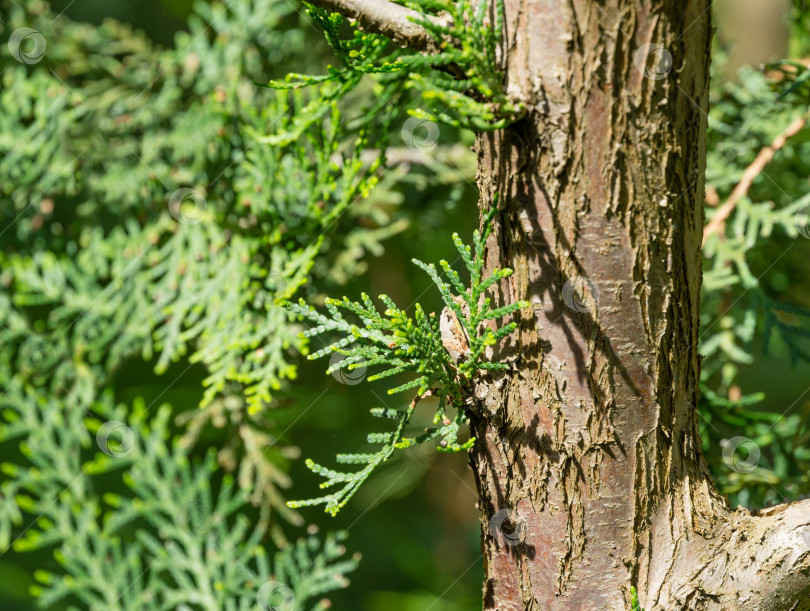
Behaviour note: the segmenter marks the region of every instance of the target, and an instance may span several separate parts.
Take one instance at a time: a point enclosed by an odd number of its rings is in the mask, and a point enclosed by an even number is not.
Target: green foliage
[[[788,55],[792,58],[806,58],[810,53],[810,11],[808,6],[806,0],[793,0],[792,5],[789,22],[790,26],[789,49]]]
[[[385,37],[353,29],[351,39],[341,39],[341,33],[344,17],[307,4],[307,12],[323,30],[327,40],[341,63],[341,67],[329,66],[325,75],[313,76],[291,73],[284,79],[271,81],[269,87],[285,90],[297,90],[303,87],[318,86],[319,93],[297,118],[294,129],[271,137],[270,142],[284,143],[326,115],[329,104],[347,95],[358,86],[366,75],[375,74],[380,78],[375,92],[378,101],[359,116],[358,123],[365,123],[376,117],[385,106],[392,103],[403,104],[405,90],[414,89],[419,92],[425,108],[410,109],[409,113],[421,119],[440,122],[457,127],[483,131],[501,128],[523,112],[522,106],[510,103],[503,91],[503,76],[496,57],[496,48],[504,25],[502,1],[495,4],[494,15],[487,15],[487,3],[481,2],[476,5],[469,1],[419,0],[408,5],[424,17],[416,22],[424,27],[441,50],[434,54],[408,53],[399,48],[389,52],[390,42]],[[450,17],[448,25],[439,24],[430,18],[437,16]]]
[[[284,145],[269,147],[257,141],[271,129],[285,129],[305,101],[253,84],[271,73],[275,64],[297,62],[305,43],[294,7],[276,0],[252,0],[227,7],[202,3],[174,49],[158,49],[145,36],[111,20],[95,28],[52,14],[45,3],[0,3],[4,43],[20,27],[34,28],[48,43],[43,59],[29,65],[4,52],[0,61],[0,152],[3,248],[0,257],[0,441],[9,451],[0,485],[0,553],[53,547],[59,570],[37,573],[42,604],[79,605],[83,608],[252,608],[269,570],[264,546],[287,544],[277,516],[296,526],[303,520],[283,502],[289,448],[271,435],[268,413],[285,382],[295,377],[294,355],[303,348],[290,314],[274,302],[292,296],[312,275],[317,256],[328,253],[339,261],[329,273],[350,276],[359,268],[353,262],[340,268],[341,253],[361,242],[369,251],[404,226],[383,210],[373,211],[380,228],[356,220],[369,214],[370,206],[349,207],[376,183],[376,164],[358,160],[367,143],[362,134],[342,128],[340,110],[332,105],[327,123],[315,125]],[[134,360],[149,360],[169,391],[179,376],[167,377],[174,362],[206,371],[200,411],[175,416],[114,397]],[[290,569],[286,577],[301,609],[313,597],[343,582],[337,577],[354,566],[327,554],[316,583]],[[126,433],[126,456],[93,455],[95,430],[112,422]],[[194,520],[212,525],[204,537],[192,540],[183,528],[183,507],[193,506]],[[234,473],[218,482],[223,468]]]
[[[89,609],[174,609],[186,604],[209,610],[254,608],[262,585],[270,579],[270,563],[262,544],[269,524],[251,519],[246,511],[247,492],[236,486],[230,474],[222,477],[212,450],[198,461],[169,440],[170,407],[164,405],[153,415],[142,400],[131,406],[115,405],[109,392],[83,407],[71,397],[43,400],[28,384],[13,382],[3,399],[5,424],[0,431],[3,440],[22,439],[23,461],[1,465],[7,478],[1,489],[5,500],[0,506],[0,549],[24,552],[52,546],[61,572],[41,570],[34,575],[40,584],[35,590],[42,604],[50,607],[65,598]],[[344,552],[330,536],[319,556],[303,565],[300,547],[317,551],[319,543],[314,538],[278,552],[274,563],[276,578],[294,591],[297,609],[309,608],[305,602],[343,584],[342,575],[353,569],[357,561],[340,558]],[[36,520],[12,540],[12,528],[27,514],[36,514]],[[110,489],[110,477],[122,478],[128,491],[121,493],[103,492]]]
[[[183,607],[178,598],[192,581],[204,607],[229,608],[253,603],[267,572],[256,564],[271,542],[291,554],[281,522],[301,526],[302,516],[286,506],[282,490],[291,484],[286,469],[296,450],[272,433],[272,410],[285,405],[282,393],[296,374],[295,357],[304,347],[292,315],[278,305],[308,283],[342,284],[365,269],[362,254],[380,254],[383,241],[409,227],[394,193],[438,178],[448,184],[448,201],[459,199],[456,169],[440,162],[416,172],[389,171],[383,178],[385,189],[371,198],[384,157],[367,155],[384,142],[391,117],[372,112],[361,122],[344,111],[371,92],[330,97],[331,81],[304,92],[263,88],[255,84],[293,66],[311,70],[322,53],[305,38],[307,27],[293,4],[276,0],[251,0],[227,5],[200,3],[174,48],[160,49],[139,32],[109,19],[99,26],[80,24],[50,12],[45,2],[17,3],[0,0],[0,23],[5,43],[17,28],[34,28],[48,43],[44,58],[29,65],[4,52],[0,58],[0,171],[7,179],[0,184],[0,236],[0,438],[5,462],[0,490],[0,553],[17,554],[52,545],[58,560],[36,590],[42,602],[96,608]],[[150,363],[169,393],[186,372],[204,371],[202,400],[158,418],[130,398],[145,389],[130,373],[141,359]],[[112,412],[125,431],[153,430],[147,460],[105,462],[107,455],[92,456],[93,432]],[[195,503],[195,519],[242,524],[232,535],[217,534],[210,552],[179,540],[177,507]],[[282,581],[295,589],[296,608],[304,608],[309,598],[342,582],[338,575],[349,570],[324,552],[323,579],[299,592],[293,563]],[[242,573],[215,561],[200,572],[196,552],[215,553],[236,545],[240,532],[250,544],[230,557],[250,568]],[[234,480],[217,484],[218,494],[195,487],[220,478],[224,469]],[[314,98],[322,111],[314,121],[300,122]],[[166,499],[158,482],[177,487],[177,499]],[[106,598],[126,581],[138,584],[120,588],[121,601]],[[170,544],[171,551],[161,556],[155,542]],[[68,541],[53,531],[74,532]]]
[[[274,417],[296,372],[295,359],[315,334],[330,335],[330,345],[311,356],[343,355],[330,371],[378,367],[372,379],[397,378],[391,391],[415,395],[406,409],[374,408],[371,415],[395,421],[394,429],[368,435],[373,451],[338,455],[338,462],[360,468],[347,474],[307,462],[337,492],[292,506],[322,504],[337,513],[376,467],[404,448],[436,440],[439,451],[460,452],[475,442],[464,435],[476,378],[506,366],[493,361],[488,350],[515,328],[492,323],[526,304],[494,307],[487,296],[510,270],[481,275],[489,218],[470,249],[453,236],[469,277],[469,284],[444,260],[437,266],[414,262],[429,274],[470,344],[462,358],[451,358],[442,339],[440,319],[417,305],[412,314],[383,296],[383,313],[370,301],[328,300],[327,317],[303,305],[280,307],[300,291],[311,299],[365,271],[364,255],[381,253],[383,241],[409,227],[402,207],[425,223],[440,207],[417,208],[427,185],[444,183],[442,203],[458,199],[466,175],[441,148],[419,170],[384,168],[397,111],[420,97],[414,116],[476,131],[500,128],[524,111],[506,98],[494,48],[503,28],[502,6],[468,2],[412,2],[441,51],[429,57],[393,49],[385,38],[349,28],[342,18],[311,6],[302,19],[291,2],[276,0],[201,4],[173,48],[160,49],[139,32],[110,20],[97,27],[53,15],[44,2],[0,2],[3,45],[17,28],[32,27],[48,41],[45,58],[30,64],[0,55],[0,199],[0,386],[0,473],[0,552],[10,561],[54,556],[35,575],[35,592],[43,606],[100,609],[245,609],[292,601],[295,609],[325,609],[318,598],[342,585],[357,560],[345,558],[341,534],[288,542],[284,532],[303,520],[283,499],[294,449],[273,434]],[[703,314],[703,422],[709,456],[723,490],[750,504],[775,500],[774,487],[796,497],[810,491],[809,414],[784,416],[754,409],[762,394],[735,396],[734,386],[759,346],[797,362],[806,359],[808,302],[788,279],[807,276],[800,260],[772,249],[779,239],[796,238],[809,198],[807,129],[790,139],[730,215],[722,234],[709,239]],[[778,79],[751,72],[714,94],[708,182],[726,198],[758,151],[808,109],[808,75],[796,61],[777,65]],[[169,392],[178,369],[204,372],[200,401],[176,409],[145,398],[136,364],[146,360]],[[729,471],[718,450],[729,431],[741,431],[766,452],[756,469]],[[340,64],[312,77],[322,53],[305,38],[310,18],[322,29]],[[414,434],[408,428],[419,401],[436,396],[434,426]],[[796,8],[794,43],[806,53],[807,14]],[[297,314],[317,323],[300,338]],[[426,18],[449,18],[445,28]]]
[[[401,309],[386,295],[379,295],[386,308],[381,314],[368,295],[362,294],[362,302],[326,299],[327,314],[322,314],[302,301],[289,304],[289,309],[317,325],[301,333],[302,337],[310,338],[326,334],[340,336],[325,347],[309,355],[311,360],[337,353],[344,357],[331,365],[326,373],[378,367],[382,370],[367,379],[373,381],[408,373],[417,375],[413,379],[389,389],[388,394],[415,390],[416,396],[405,411],[377,407],[371,411],[374,416],[396,420],[398,425],[393,432],[375,433],[368,436],[368,442],[383,447],[371,453],[337,455],[338,463],[365,465],[359,472],[337,472],[308,460],[306,464],[311,470],[325,479],[320,488],[339,487],[335,492],[322,497],[287,503],[292,507],[325,504],[325,510],[334,515],[344,506],[376,467],[390,458],[397,449],[441,439],[440,451],[455,452],[466,450],[475,442],[474,437],[462,443],[458,438],[461,426],[466,423],[470,381],[484,372],[508,369],[508,364],[485,361],[486,350],[516,330],[515,321],[495,328],[485,323],[511,315],[528,304],[522,301],[494,308],[486,292],[513,272],[508,269],[495,269],[488,276],[483,275],[484,249],[496,208],[492,208],[485,218],[482,232],[474,231],[473,249],[464,244],[456,233],[452,238],[469,275],[469,286],[465,286],[460,275],[444,260],[439,263],[448,281],[442,278],[434,265],[415,260],[415,264],[427,272],[439,290],[448,312],[454,314],[466,335],[468,347],[461,362],[452,359],[444,344],[438,316],[433,313],[427,316],[420,303],[415,305],[413,317]],[[434,395],[439,398],[433,421],[436,426],[415,437],[405,437],[405,431],[419,400]],[[359,318],[360,325],[346,320],[341,310]],[[447,407],[457,410],[454,419],[448,418]]]
[[[630,589],[631,597],[631,605],[632,611],[645,611],[640,605],[638,599],[638,595],[635,587],[631,585]]]
[[[721,230],[707,237],[704,250],[704,277],[701,314],[702,396],[700,408],[704,448],[721,491],[732,495],[732,501],[747,505],[761,505],[810,493],[808,445],[810,430],[807,426],[810,404],[790,414],[783,408],[776,411],[756,407],[766,396],[760,392],[740,392],[745,386],[741,373],[756,362],[757,355],[770,354],[794,364],[810,361],[810,304],[796,279],[806,277],[806,243],[810,205],[810,186],[804,178],[810,171],[810,129],[805,125],[788,139],[756,176],[748,190],[737,201]],[[805,66],[792,60],[775,64],[767,75],[749,68],[741,70],[736,81],[717,86],[712,92],[707,170],[707,185],[721,203],[727,200],[761,150],[771,145],[787,128],[806,118],[810,93]],[[708,221],[720,209],[707,207]]]

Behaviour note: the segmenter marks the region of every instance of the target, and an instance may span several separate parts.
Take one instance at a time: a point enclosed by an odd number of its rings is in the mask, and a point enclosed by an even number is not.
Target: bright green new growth
[[[486,2],[419,0],[405,4],[425,16],[418,21],[432,36],[441,50],[435,54],[410,53],[399,48],[389,53],[390,42],[386,37],[355,30],[349,40],[341,39],[340,30],[345,20],[342,16],[311,5],[306,5],[308,13],[323,29],[327,40],[340,61],[341,67],[329,66],[325,75],[314,76],[291,73],[283,80],[272,80],[267,86],[279,89],[295,89],[316,85],[320,86],[320,98],[316,97],[298,114],[291,129],[266,138],[268,142],[280,144],[296,138],[306,129],[326,116],[331,104],[351,93],[368,74],[380,76],[374,91],[378,101],[356,124],[361,125],[368,122],[409,89],[418,91],[426,108],[409,109],[410,115],[460,128],[487,131],[501,128],[521,114],[524,108],[509,102],[502,89],[503,76],[495,53],[504,22],[502,2],[496,2],[492,25]],[[438,25],[428,18],[441,13],[452,17],[452,25]]]
[[[496,208],[492,208],[485,218],[482,232],[475,231],[472,250],[455,233],[453,239],[470,277],[470,287],[465,287],[460,276],[446,260],[439,263],[449,282],[441,278],[435,266],[414,259],[414,263],[426,271],[438,288],[448,309],[454,313],[469,339],[469,351],[464,362],[456,363],[444,347],[438,317],[433,313],[426,315],[421,305],[416,304],[413,317],[399,307],[386,295],[379,295],[386,308],[381,315],[368,295],[362,293],[362,302],[332,299],[326,300],[327,316],[300,300],[299,304],[289,304],[289,309],[318,325],[300,334],[306,338],[337,332],[341,337],[308,357],[314,360],[337,352],[346,356],[326,370],[328,374],[343,369],[380,367],[381,371],[369,377],[370,382],[405,373],[416,373],[416,378],[387,390],[389,395],[413,389],[417,393],[406,410],[378,408],[370,410],[374,416],[397,420],[394,432],[372,433],[367,442],[383,446],[374,453],[339,454],[338,463],[364,465],[360,471],[342,472],[332,470],[307,460],[307,467],[327,480],[320,487],[341,486],[337,491],[323,497],[287,503],[291,507],[325,504],[326,511],[334,515],[343,507],[376,467],[390,458],[396,450],[440,439],[440,452],[457,452],[473,447],[474,437],[462,443],[459,439],[459,429],[467,420],[466,408],[474,409],[464,402],[469,395],[469,382],[483,371],[508,369],[508,364],[485,361],[485,350],[516,330],[517,323],[511,322],[494,329],[484,323],[505,317],[529,305],[524,300],[494,308],[485,292],[513,272],[509,268],[497,269],[483,277],[484,249]],[[437,396],[439,400],[433,420],[436,426],[415,437],[406,437],[405,432],[417,403],[428,396]],[[359,317],[359,325],[346,320],[341,310]],[[447,407],[457,409],[454,419],[448,418]],[[456,292],[466,306],[461,307],[451,291]]]
[[[639,604],[637,591],[635,587],[631,585],[630,589],[631,597],[631,603],[632,611],[645,611]]]

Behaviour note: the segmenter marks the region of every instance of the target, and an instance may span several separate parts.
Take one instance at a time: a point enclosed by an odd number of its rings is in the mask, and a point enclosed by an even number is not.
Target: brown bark
[[[504,59],[509,93],[530,108],[528,117],[502,131],[478,136],[479,182],[485,209],[499,192],[499,223],[488,244],[488,265],[513,267],[515,274],[502,286],[501,300],[528,299],[534,310],[524,315],[514,342],[495,357],[513,364],[510,374],[479,383],[470,410],[477,442],[470,454],[481,503],[485,564],[484,609],[511,610],[628,609],[630,584],[637,586],[642,607],[652,609],[810,609],[810,508],[801,502],[760,517],[730,509],[713,487],[701,455],[696,412],[700,363],[697,352],[710,24],[707,0],[672,1],[507,0],[507,53]]]

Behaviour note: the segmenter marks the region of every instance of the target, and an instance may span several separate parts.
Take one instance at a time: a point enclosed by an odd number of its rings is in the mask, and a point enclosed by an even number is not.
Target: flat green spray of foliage
[[[99,26],[81,25],[51,13],[44,2],[19,3],[0,1],[4,52],[0,58],[0,196],[2,207],[0,267],[0,443],[17,449],[0,467],[0,555],[52,547],[60,571],[35,573],[42,603],[108,609],[180,608],[184,604],[210,609],[252,609],[271,570],[264,549],[272,541],[284,548],[277,561],[288,565],[285,581],[295,595],[295,609],[313,608],[312,599],[340,585],[356,561],[337,558],[344,552],[331,534],[323,549],[288,547],[282,524],[302,525],[302,517],[285,505],[281,490],[290,484],[285,468],[294,453],[270,433],[275,395],[295,374],[294,356],[303,347],[291,315],[274,302],[292,295],[309,278],[351,277],[361,269],[341,253],[373,250],[404,225],[363,200],[377,180],[377,164],[359,160],[370,141],[361,129],[347,128],[338,105],[330,105],[326,119],[282,145],[268,146],[258,141],[272,130],[285,130],[308,103],[305,96],[258,87],[278,63],[300,62],[306,43],[295,7],[277,0],[252,0],[223,6],[202,3],[173,49],[159,49],[143,35],[111,20]],[[201,405],[171,419],[166,409],[114,397],[116,381],[126,377],[134,359],[151,361],[169,390],[178,377],[167,373],[177,360],[203,367],[206,374]],[[35,29],[48,44],[45,56],[29,63],[5,53],[6,42],[19,27]],[[319,568],[295,565],[306,551]],[[338,261],[330,268],[316,263],[325,252]],[[377,223],[357,223],[370,215]],[[318,86],[310,95],[325,97]]]
[[[25,513],[37,515],[36,523],[14,538],[14,551],[23,552],[56,545],[55,557],[62,571],[38,570],[35,575],[39,584],[33,592],[45,608],[66,601],[78,604],[77,609],[176,609],[188,605],[212,611],[261,608],[263,596],[283,583],[300,609],[315,608],[306,603],[346,584],[343,575],[355,568],[357,560],[343,557],[342,535],[329,535],[324,543],[311,536],[286,547],[271,560],[265,550],[266,522],[252,520],[244,510],[249,494],[235,485],[232,476],[220,477],[213,450],[198,461],[169,439],[170,408],[163,406],[153,415],[142,400],[131,406],[115,405],[108,393],[85,408],[68,399],[44,401],[29,387],[27,400],[40,403],[39,409],[5,417],[11,421],[3,427],[3,438],[25,438],[24,452],[33,464],[28,470],[5,462],[3,494],[14,502],[3,502],[0,543],[6,550],[11,534],[9,523],[17,523]],[[122,474],[128,492],[99,494],[96,487],[106,474]],[[84,459],[90,448],[99,438],[102,451]]]
[[[282,143],[299,136],[300,132],[326,115],[330,103],[346,96],[359,85],[366,75],[375,75],[379,78],[375,93],[379,102],[367,112],[369,117],[386,114],[386,105],[403,100],[402,91],[414,88],[420,95],[420,107],[408,110],[413,116],[461,128],[483,131],[501,128],[524,112],[522,106],[509,102],[502,89],[503,76],[498,67],[496,49],[503,26],[503,2],[495,2],[493,11],[486,2],[474,4],[468,0],[419,0],[405,4],[423,15],[425,19],[416,21],[425,28],[442,50],[437,53],[428,55],[397,49],[390,51],[391,44],[386,37],[353,29],[351,39],[341,39],[341,27],[345,21],[344,17],[307,4],[307,12],[323,29],[327,40],[340,62],[340,67],[329,66],[325,75],[314,76],[291,73],[284,79],[269,82],[269,87],[294,90],[317,85],[322,86],[324,95],[314,99],[295,119],[293,129],[270,137],[269,142]],[[438,25],[428,18],[439,15],[451,16],[450,25]]]
[[[341,454],[336,458],[340,464],[364,465],[360,471],[337,472],[308,460],[306,466],[326,480],[320,488],[339,487],[335,492],[322,497],[287,503],[292,507],[324,504],[326,511],[334,515],[344,506],[376,467],[390,458],[396,450],[440,439],[439,452],[457,452],[471,448],[475,438],[460,443],[459,434],[468,419],[466,397],[470,390],[470,382],[485,372],[507,370],[508,364],[486,361],[486,350],[512,333],[517,325],[513,321],[500,327],[487,325],[488,321],[496,321],[528,306],[528,302],[520,301],[494,308],[486,292],[513,272],[507,268],[494,270],[483,276],[485,242],[491,230],[491,223],[496,210],[494,206],[485,217],[482,232],[475,231],[472,248],[464,244],[456,233],[453,239],[470,279],[468,286],[446,260],[439,262],[447,281],[440,276],[435,265],[414,259],[414,263],[426,272],[439,290],[448,311],[453,313],[467,339],[468,351],[459,363],[453,359],[443,343],[439,317],[434,313],[427,314],[418,302],[412,315],[399,308],[386,294],[378,297],[387,308],[381,314],[369,296],[363,293],[360,302],[332,299],[326,301],[327,314],[323,314],[303,302],[288,305],[291,311],[316,324],[301,335],[307,338],[325,334],[340,336],[307,358],[314,359],[337,353],[345,357],[331,365],[327,372],[378,367],[383,369],[368,378],[370,382],[408,373],[417,375],[413,379],[389,389],[388,395],[413,390],[416,395],[406,410],[396,410],[380,407],[370,410],[374,416],[396,420],[395,431],[369,434],[368,443],[382,446],[377,452]],[[406,430],[418,402],[429,395],[439,398],[433,421],[436,426],[415,437],[406,437]],[[360,325],[345,319],[343,312],[358,317]],[[447,407],[455,409],[454,418],[448,418]]]
[[[398,422],[395,431],[370,434],[367,442],[381,446],[376,452],[337,455],[338,463],[364,465],[357,472],[338,472],[306,460],[309,468],[326,479],[321,488],[339,486],[336,491],[323,497],[287,503],[291,507],[324,504],[327,512],[337,514],[376,467],[390,458],[397,449],[441,438],[441,451],[460,451],[469,448],[475,439],[460,443],[457,436],[467,417],[462,405],[462,384],[480,371],[500,369],[504,365],[482,361],[485,349],[508,335],[514,328],[513,322],[493,331],[482,323],[509,315],[527,304],[519,302],[492,310],[484,292],[512,271],[499,269],[482,279],[484,241],[490,230],[494,208],[485,221],[483,234],[474,236],[474,253],[455,235],[454,240],[470,276],[470,286],[465,288],[458,273],[442,260],[441,266],[450,283],[441,279],[435,267],[415,260],[437,285],[448,308],[455,313],[469,337],[471,352],[466,362],[455,365],[442,345],[438,316],[427,316],[418,303],[412,318],[383,294],[380,298],[387,308],[382,315],[365,293],[361,302],[327,299],[328,317],[309,308],[303,300],[288,309],[318,324],[301,335],[308,338],[326,332],[343,334],[343,338],[308,357],[315,358],[338,352],[346,357],[329,369],[381,366],[389,368],[368,378],[372,381],[413,371],[418,377],[392,389],[388,393],[416,390],[416,397],[405,410],[374,408],[371,414]],[[296,91],[313,86],[322,86],[322,97],[316,97],[294,118],[291,129],[266,137],[266,143],[284,145],[321,120],[335,102],[350,95],[368,74],[377,76],[375,92],[378,102],[366,111],[366,117],[389,116],[387,106],[404,104],[406,90],[417,89],[421,107],[408,110],[415,117],[475,131],[499,129],[519,116],[523,107],[510,103],[502,91],[503,77],[497,66],[496,49],[504,21],[502,1],[494,4],[494,10],[486,3],[423,0],[405,4],[425,16],[417,22],[427,30],[441,50],[428,56],[396,49],[390,52],[390,40],[352,28],[351,39],[341,38],[344,17],[307,4],[308,14],[320,25],[341,66],[329,66],[325,75],[313,76],[293,73],[267,84],[271,88]],[[418,400],[433,392],[440,398],[433,424],[442,424],[412,439],[404,435]],[[345,320],[341,310],[361,318],[362,327]],[[439,15],[451,18],[448,25],[438,25],[429,18]],[[453,299],[452,290],[465,299],[466,311]],[[444,412],[449,404],[458,410],[452,420]],[[357,123],[363,128],[368,118]]]

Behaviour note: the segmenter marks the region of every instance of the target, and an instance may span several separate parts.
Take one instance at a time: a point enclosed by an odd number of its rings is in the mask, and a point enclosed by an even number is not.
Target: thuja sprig
[[[631,597],[631,605],[632,611],[644,611],[639,602],[638,597],[637,589],[633,586],[630,587]]]
[[[374,408],[371,415],[397,420],[394,432],[375,433],[368,436],[368,442],[382,446],[375,452],[337,455],[338,463],[364,465],[360,471],[340,473],[307,460],[307,466],[325,479],[322,488],[341,485],[336,491],[323,497],[288,503],[292,507],[325,504],[326,511],[334,515],[343,507],[376,467],[390,458],[396,450],[440,439],[439,451],[456,452],[468,449],[476,441],[473,437],[462,443],[458,437],[467,418],[465,399],[469,394],[469,381],[487,371],[508,369],[508,364],[488,361],[487,349],[514,331],[517,323],[511,322],[494,329],[484,323],[511,315],[529,304],[521,301],[494,308],[487,293],[495,284],[511,275],[510,268],[496,269],[487,275],[483,275],[485,242],[490,233],[495,212],[494,206],[484,219],[483,230],[474,232],[472,247],[465,245],[456,233],[452,238],[469,275],[469,286],[465,286],[459,273],[446,261],[440,261],[441,276],[436,266],[414,259],[414,263],[427,272],[439,290],[445,305],[441,318],[453,322],[454,327],[442,329],[436,313],[426,314],[421,305],[416,304],[412,317],[385,295],[378,297],[386,307],[381,313],[368,295],[362,293],[360,302],[347,299],[326,299],[326,313],[319,312],[302,301],[287,304],[289,310],[316,324],[302,333],[304,339],[325,334],[339,336],[325,347],[309,355],[308,359],[317,359],[337,352],[345,357],[329,367],[327,374],[343,369],[377,368],[367,381],[379,380],[402,374],[416,374],[413,378],[388,390],[389,395],[413,390],[416,394],[406,410]],[[415,437],[406,437],[405,432],[417,403],[431,395],[439,398],[433,421],[436,426]],[[453,356],[447,335],[448,331],[455,337]],[[447,413],[448,406],[457,411],[451,420]],[[358,324],[346,319],[344,313],[360,320]]]
[[[296,119],[296,125],[289,135],[279,134],[269,137],[272,142],[289,139],[300,133],[305,126],[325,115],[325,104],[345,97],[369,75],[379,75],[378,97],[387,105],[390,98],[401,97],[407,88],[420,92],[424,107],[413,109],[408,112],[417,117],[475,131],[487,131],[499,129],[520,117],[526,110],[520,103],[514,103],[505,95],[503,74],[497,58],[497,46],[503,30],[504,12],[502,0],[496,1],[491,19],[485,2],[474,3],[469,0],[420,0],[406,4],[422,17],[412,19],[424,28],[439,50],[431,54],[414,53],[398,48],[392,51],[389,40],[384,36],[362,31],[352,22],[351,37],[345,38],[345,17],[305,2],[307,13],[320,26],[339,61],[339,66],[328,66],[325,75],[288,74],[284,79],[270,81],[267,86],[279,89],[298,89],[314,86],[321,87],[304,113]],[[437,13],[451,18],[446,23],[433,20]],[[362,112],[359,118],[371,116],[369,112]]]

